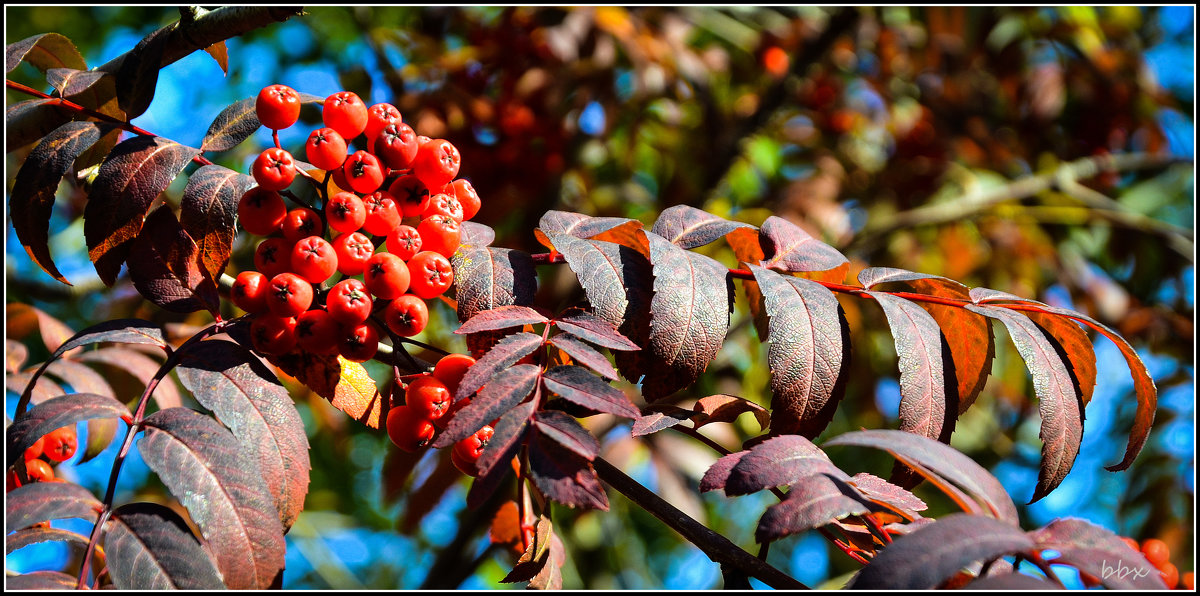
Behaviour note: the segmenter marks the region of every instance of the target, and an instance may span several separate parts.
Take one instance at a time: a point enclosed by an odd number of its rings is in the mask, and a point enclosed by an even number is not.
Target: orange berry
[[[1160,570],[1162,570],[1164,565],[1168,563],[1170,555],[1169,548],[1165,542],[1156,538],[1150,538],[1142,541],[1141,551],[1150,563]]]

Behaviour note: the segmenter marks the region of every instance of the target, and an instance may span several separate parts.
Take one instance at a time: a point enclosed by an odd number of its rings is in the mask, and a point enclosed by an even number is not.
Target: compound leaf
[[[810,441],[801,435],[782,435],[767,440],[754,447],[732,467],[724,484],[726,494],[732,496],[748,494],[769,488],[793,484],[804,478],[818,474],[828,474],[843,479],[847,478],[846,474],[836,467],[824,452]]]
[[[217,567],[179,514],[167,507],[156,503],[143,502],[124,505],[113,510],[104,540],[108,571],[116,588],[122,590],[152,590],[175,589],[220,590],[225,588]]]
[[[684,249],[691,249],[708,244],[739,228],[753,228],[748,224],[729,221],[707,212],[687,205],[676,205],[663,210],[657,219],[651,231]]]
[[[216,282],[224,271],[231,257],[236,230],[237,209],[241,196],[255,183],[251,177],[218,165],[205,165],[194,172],[189,178],[184,190],[180,207],[179,222],[196,244],[202,270],[210,281]]]
[[[802,478],[792,485],[784,501],[769,507],[760,519],[755,532],[756,541],[760,543],[767,542],[829,524],[844,517],[867,513],[871,510],[854,488],[844,482],[842,478],[835,478],[822,472]]]
[[[206,270],[202,269],[196,243],[182,227],[169,206],[162,205],[148,216],[143,227],[131,244],[131,255],[128,262],[129,277],[139,292],[153,303],[168,311],[186,313],[204,309],[217,315],[220,299],[216,285]]]
[[[543,344],[540,336],[524,332],[518,332],[504,338],[468,368],[459,385],[454,397],[456,401],[469,397],[486,384],[499,372],[510,367]]]
[[[487,424],[518,404],[533,391],[541,372],[539,367],[531,364],[522,364],[500,371],[483,386],[467,405],[458,411],[432,445],[435,448],[447,447],[470,436]]]
[[[570,507],[577,507],[607,511],[609,506],[607,497],[590,462],[582,456],[564,447],[547,435],[538,433],[530,446],[529,455],[529,477],[547,498]]]
[[[467,334],[485,331],[492,331],[527,325],[548,323],[549,319],[530,307],[518,305],[507,305],[476,312],[472,317],[464,322],[454,333],[459,334]]]
[[[604,412],[636,420],[641,413],[624,392],[614,387],[580,366],[559,366],[546,371],[542,379],[545,388],[564,399],[598,412]]]

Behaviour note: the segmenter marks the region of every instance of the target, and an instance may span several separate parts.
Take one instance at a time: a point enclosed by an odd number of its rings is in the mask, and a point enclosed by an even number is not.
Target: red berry
[[[348,192],[338,192],[330,198],[325,207],[326,217],[331,228],[344,233],[355,232],[361,228],[366,218],[366,212],[362,200],[355,194]]]
[[[270,312],[278,317],[295,317],[308,310],[312,303],[313,297],[313,289],[311,283],[294,273],[285,272],[272,277],[268,293],[267,301]]]
[[[455,197],[459,202],[462,208],[463,220],[470,220],[476,215],[481,207],[481,201],[476,191],[468,180],[464,179],[458,179],[447,185],[441,192]]]
[[[237,307],[248,313],[259,313],[264,312],[268,309],[266,299],[269,280],[264,274],[258,271],[243,271],[236,277],[231,289],[231,298]]]
[[[462,158],[457,148],[446,139],[433,139],[420,146],[412,164],[413,173],[424,183],[427,188],[441,188],[450,182],[457,176]]]
[[[403,405],[392,408],[388,413],[386,424],[389,437],[398,448],[410,453],[414,453],[428,445],[432,440],[436,430],[432,423],[414,412],[407,406]]]
[[[398,177],[389,188],[389,192],[395,199],[404,217],[417,217],[422,215],[428,206],[430,195],[428,188],[416,176],[410,175]]]
[[[453,218],[443,215],[433,215],[421,221],[416,228],[422,240],[422,250],[427,251],[432,251],[447,257],[452,256],[459,246],[461,238],[461,224]]]
[[[291,270],[308,282],[315,284],[319,284],[330,278],[337,269],[338,258],[331,244],[319,236],[311,236],[301,240],[294,245],[291,254]]]
[[[422,298],[429,299],[441,295],[452,285],[454,277],[453,270],[446,257],[438,253],[430,251],[422,251],[413,257],[408,263],[408,267],[410,275],[410,292]]]
[[[461,380],[471,366],[476,362],[475,358],[465,354],[448,354],[440,359],[436,364],[432,374],[446,385],[452,394],[456,392]]]
[[[77,449],[77,436],[74,424],[56,429],[44,436],[43,454],[50,460],[54,462],[61,462],[67,460],[75,454]]]
[[[237,211],[239,224],[249,233],[260,236],[265,236],[278,231],[287,214],[287,209],[283,200],[278,193],[260,186],[256,186],[248,190],[240,199]]]
[[[297,321],[294,317],[279,317],[269,313],[265,313],[256,316],[250,327],[251,338],[255,349],[262,354],[283,354],[289,352],[296,346],[297,340],[295,333]]]
[[[326,98],[322,110],[322,118],[325,125],[336,130],[345,140],[350,141],[363,132],[367,123],[368,109],[357,94],[347,91],[341,91]]]
[[[278,147],[271,147],[264,150],[256,159],[251,168],[253,177],[260,187],[275,191],[282,190],[291,185],[296,175],[296,165],[290,153]]]
[[[343,358],[355,362],[364,362],[374,357],[378,350],[379,340],[379,332],[368,322],[364,322],[351,328],[343,330],[342,337],[339,347],[339,352]]]
[[[364,283],[356,279],[347,279],[339,282],[331,289],[326,299],[326,308],[332,318],[345,325],[352,326],[363,323],[370,316],[373,306],[373,301]]]
[[[283,236],[289,240],[296,242],[307,237],[324,235],[324,224],[317,212],[305,207],[299,207],[289,211],[281,226]]]
[[[445,414],[453,400],[453,396],[441,381],[429,375],[419,377],[410,383],[406,390],[405,405],[411,408],[413,412],[431,421],[438,419]]]
[[[359,275],[364,271],[366,263],[374,253],[375,247],[368,237],[358,232],[342,234],[333,240],[332,245],[337,256],[337,270],[343,274],[349,276]]]
[[[471,398],[465,398],[454,401],[444,416],[434,421],[434,423],[440,430],[446,428],[456,412],[460,410],[471,402]]]
[[[298,93],[288,86],[278,84],[264,87],[257,96],[255,104],[256,115],[260,123],[267,128],[278,130],[290,127],[298,120],[301,102]]]
[[[1143,541],[1141,545],[1141,551],[1149,562],[1157,568],[1162,569],[1164,564],[1168,563],[1170,554],[1169,548],[1165,542],[1157,538],[1150,538]]]
[[[368,261],[364,273],[364,282],[369,291],[378,298],[385,299],[393,299],[399,297],[409,289],[410,283],[410,269],[402,259],[392,253],[383,252],[374,254]]]
[[[397,335],[405,337],[411,337],[421,333],[428,324],[429,316],[428,307],[422,299],[412,294],[404,294],[389,303],[384,310],[384,320],[390,330]]]
[[[471,476],[478,476],[477,463],[483,451],[494,434],[494,429],[490,426],[484,426],[472,435],[455,443],[452,453],[452,462],[465,474]]]
[[[281,273],[287,272],[291,266],[291,253],[294,243],[286,238],[275,237],[266,239],[260,243],[256,249],[254,258],[255,268],[268,278],[272,278]]]
[[[436,215],[443,215],[451,218],[461,223],[464,219],[464,212],[463,207],[459,201],[453,196],[443,193],[439,193],[431,197],[429,205],[423,215],[426,218]]]
[[[370,194],[379,189],[383,182],[385,174],[377,157],[365,151],[357,151],[347,159],[343,166],[343,171],[350,187],[356,192],[363,194]]]
[[[339,353],[339,339],[342,332],[342,327],[328,312],[317,309],[305,311],[297,317],[295,332],[298,346],[303,350],[314,354],[325,355],[333,355]]]
[[[55,478],[54,471],[48,463],[39,459],[25,461],[25,474],[27,482],[31,483],[49,481]]]
[[[334,129],[326,127],[313,130],[305,144],[305,154],[309,162],[319,169],[328,171],[340,168],[348,155],[347,141]]]
[[[368,140],[368,151],[375,154],[374,145],[375,141],[379,136],[384,128],[389,125],[402,123],[402,116],[398,109],[388,103],[381,103],[371,106],[367,111],[367,122],[364,131],[365,135]]]
[[[1179,572],[1176,566],[1170,562],[1166,562],[1163,566],[1159,568],[1160,574],[1164,581],[1168,589],[1176,589],[1179,583]]]
[[[421,250],[421,237],[416,228],[406,225],[399,225],[387,236],[386,245],[388,252],[397,255],[403,260],[408,261]]]
[[[32,445],[26,449],[23,455],[25,460],[38,459],[43,454],[45,442],[45,436],[42,436]]]
[[[418,150],[417,134],[407,123],[392,123],[383,128],[375,139],[373,146],[368,149],[380,158],[381,163],[394,170],[402,170],[410,168]]]
[[[362,229],[368,233],[378,236],[385,236],[401,223],[401,213],[390,193],[386,191],[378,191],[364,196],[363,201],[366,212],[366,216]]]

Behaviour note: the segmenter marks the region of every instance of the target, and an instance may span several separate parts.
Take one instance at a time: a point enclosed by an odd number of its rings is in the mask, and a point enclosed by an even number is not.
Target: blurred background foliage
[[[133,123],[193,147],[222,108],[276,82],[322,97],[347,88],[371,103],[393,102],[419,134],[450,139],[463,153],[463,171],[485,201],[477,220],[498,230],[496,245],[540,253],[532,230],[547,209],[653,220],[668,205],[687,204],[756,225],[773,213],[790,219],[851,257],[854,268],[890,266],[932,273],[1080,310],[1121,332],[1139,350],[1160,390],[1160,407],[1149,443],[1130,471],[1109,474],[1102,466],[1118,462],[1135,412],[1128,369],[1108,340],[1096,341],[1100,376],[1076,466],[1055,494],[1020,511],[1028,529],[1062,516],[1082,517],[1133,538],[1162,537],[1181,571],[1191,570],[1194,550],[1194,7],[887,7],[827,9],[812,7],[311,7],[306,14],[228,41],[229,73],[201,51],[163,69],[151,108]],[[419,462],[402,462],[382,433],[361,426],[293,384],[312,447],[312,485],[304,513],[290,534],[285,588],[496,587],[515,557],[487,541],[488,514],[465,511],[467,479],[447,473],[446,453],[432,453]],[[719,568],[651,516],[613,492],[611,513],[554,510],[556,525],[567,546],[566,588],[708,588],[721,586]],[[168,323],[182,335],[208,321],[161,312],[142,300],[125,278],[110,290],[99,284],[82,247],[82,194],[63,184],[52,224],[51,253],[74,288],[64,288],[29,263],[8,226],[5,302],[33,304],[77,330],[103,319],[134,316]],[[717,454],[687,437],[663,431],[644,441],[629,439],[628,426],[592,419],[607,458],[677,506],[744,547],[754,549],[752,529],[771,497],[697,494],[697,480]],[[1041,446],[1029,372],[999,327],[994,371],[979,401],[960,421],[952,443],[998,475],[1020,506],[1031,496]],[[180,17],[171,7],[6,7],[6,44],[48,31],[67,35],[93,67],[129,50],[146,34]],[[846,298],[854,354],[847,395],[825,437],[855,429],[896,427],[899,390],[893,341],[880,309]],[[741,298],[725,348],[686,398],[724,392],[769,404],[765,355]],[[773,544],[768,561],[808,584],[838,586],[859,566],[812,532]],[[1030,179],[1052,180],[1057,167],[1078,160],[1126,152],[1143,156],[1143,166],[1025,190]],[[554,309],[582,298],[568,268],[542,267],[539,303]],[[144,467],[127,467],[118,498],[163,499],[163,488]],[[438,307],[423,340],[462,352],[451,309]],[[830,455],[846,470],[887,474],[888,457],[834,449]],[[243,172],[269,140],[261,130],[249,142],[210,159]],[[748,415],[731,425],[714,425],[705,432],[731,450],[760,430]],[[62,473],[101,491],[112,455]],[[7,560],[10,570],[45,568],[49,546],[24,549]],[[306,108],[301,124],[280,134],[285,147],[298,147],[320,117]],[[39,363],[47,354],[29,328],[11,328]],[[24,64],[9,78],[49,91],[39,72]],[[251,266],[251,246],[239,242],[229,273]],[[30,147],[7,147],[7,183]],[[702,250],[734,267],[732,252],[719,243]],[[952,506],[919,488],[938,515]],[[177,205],[184,179],[180,176],[165,198]],[[370,370],[382,386],[390,373],[380,366]],[[8,105],[25,97],[8,91]]]

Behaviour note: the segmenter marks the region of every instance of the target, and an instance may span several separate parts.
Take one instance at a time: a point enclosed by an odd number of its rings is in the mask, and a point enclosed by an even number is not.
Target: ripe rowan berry
[[[340,235],[332,241],[332,245],[337,256],[337,270],[343,274],[349,276],[359,275],[364,271],[366,263],[374,253],[375,247],[368,237],[358,232],[353,232]]]
[[[259,313],[267,310],[266,294],[269,283],[268,278],[262,273],[258,271],[243,271],[237,275],[231,289],[231,299],[237,307],[248,313]]]
[[[252,343],[255,349],[262,354],[284,354],[295,348],[297,341],[295,332],[297,321],[295,317],[279,317],[267,312],[256,316],[251,324],[250,330]]]
[[[346,140],[333,128],[325,127],[312,131],[305,144],[305,154],[308,161],[314,166],[322,170],[328,171],[340,168],[348,155],[348,148]]]
[[[1177,567],[1172,562],[1166,562],[1159,570],[1161,576],[1168,589],[1174,589],[1178,586],[1180,577]]]
[[[403,224],[396,227],[392,232],[388,234],[386,241],[386,247],[389,252],[398,256],[403,260],[408,261],[421,250],[422,244],[421,237],[416,228]]]
[[[338,258],[331,244],[319,236],[310,236],[295,243],[291,253],[291,270],[305,280],[314,284],[324,283],[337,270]]]
[[[43,436],[44,441],[43,454],[52,461],[57,462],[65,461],[74,455],[77,449],[77,436],[75,427],[72,425],[59,428]]]
[[[257,157],[252,166],[251,171],[254,178],[260,187],[275,191],[282,190],[291,185],[296,175],[296,165],[290,153],[283,149],[276,147],[271,147],[266,149]]]
[[[433,139],[428,142],[419,146],[417,154],[413,161],[412,166],[413,173],[424,183],[427,188],[441,188],[453,180],[457,175],[460,167],[461,157],[457,148],[446,139]]]
[[[403,217],[420,217],[428,207],[430,196],[428,188],[414,175],[404,175],[396,179],[389,188],[389,192],[394,198],[401,211]]]
[[[418,150],[417,133],[406,123],[393,123],[384,127],[375,139],[369,150],[380,158],[381,163],[391,170],[402,170],[410,168]]]
[[[1184,590],[1195,591],[1194,576],[1194,571],[1189,571],[1182,574],[1179,587]]]
[[[422,216],[428,218],[437,215],[443,215],[451,218],[460,223],[464,220],[464,212],[462,204],[454,197],[448,194],[442,193],[431,196],[428,207]]]
[[[325,209],[326,217],[332,229],[345,233],[354,232],[360,229],[366,217],[366,212],[362,200],[356,195],[350,192],[338,192],[332,196],[326,204]]]
[[[1140,552],[1141,547],[1137,540],[1130,537],[1122,536],[1119,538],[1135,552]]]
[[[412,294],[404,294],[389,303],[384,310],[384,320],[390,330],[397,335],[405,337],[411,337],[421,333],[428,324],[429,316],[428,307],[423,300]]]
[[[453,394],[457,392],[459,384],[469,368],[476,362],[475,358],[465,354],[449,354],[438,360],[432,373],[434,377],[442,381]]]
[[[328,312],[318,309],[313,309],[300,314],[296,319],[295,333],[298,345],[301,349],[314,354],[325,355],[339,354],[339,341],[342,330],[341,326]]]
[[[403,451],[414,453],[428,445],[432,440],[436,430],[431,422],[418,415],[409,407],[402,405],[391,408],[388,413],[386,421],[387,432],[392,442]]]
[[[470,220],[477,214],[481,207],[481,200],[476,191],[468,180],[460,178],[452,182],[443,188],[441,192],[455,197],[460,203],[462,210],[462,220]]]
[[[379,340],[379,333],[369,322],[365,322],[349,328],[343,327],[343,331],[339,345],[339,352],[342,357],[353,362],[364,362],[374,357],[378,350]]]
[[[362,227],[365,232],[378,236],[385,236],[401,223],[401,213],[389,191],[377,191],[362,198],[366,213],[366,217]]]
[[[1164,564],[1168,562],[1170,554],[1169,548],[1165,542],[1157,538],[1150,538],[1143,541],[1141,545],[1141,551],[1150,563],[1161,570]]]
[[[260,236],[265,236],[278,231],[287,214],[287,209],[283,200],[278,193],[260,186],[256,186],[245,192],[239,201],[237,212],[239,224],[249,233]]]
[[[461,224],[452,218],[444,215],[434,215],[420,221],[416,229],[421,237],[423,251],[432,251],[447,257],[452,256],[458,249],[461,239]]]
[[[54,471],[48,463],[40,459],[32,459],[24,462],[25,470],[25,477],[27,482],[31,483],[49,481],[53,480],[55,477]]]
[[[382,252],[374,254],[368,261],[364,273],[364,282],[369,291],[378,298],[385,299],[395,299],[405,293],[410,288],[410,269],[402,259],[392,253]]]
[[[477,463],[483,451],[494,434],[494,428],[485,425],[472,435],[455,443],[452,452],[452,461],[460,471],[469,476],[478,476]]]
[[[373,301],[363,282],[356,279],[346,279],[335,284],[326,297],[326,308],[330,316],[344,325],[353,326],[363,323],[370,316],[373,306]]]
[[[363,194],[370,194],[379,189],[385,179],[385,174],[377,157],[365,151],[357,151],[346,160],[342,168],[347,182],[354,191]]]
[[[368,115],[367,108],[358,95],[349,91],[342,91],[331,95],[325,100],[322,110],[322,118],[325,125],[337,131],[343,138],[349,142],[363,132],[366,126]]]
[[[421,298],[428,299],[436,297],[442,294],[452,285],[454,277],[453,270],[446,257],[436,252],[423,250],[412,258],[408,263],[408,267],[410,275],[410,291]]]
[[[292,248],[295,243],[285,238],[275,237],[265,239],[257,246],[254,258],[255,268],[269,279],[288,271],[291,265],[290,261]]]
[[[406,390],[405,405],[409,406],[414,412],[430,421],[436,420],[444,415],[453,401],[453,396],[441,381],[430,375],[424,375],[410,382]]]
[[[38,459],[43,454],[45,442],[45,436],[42,436],[32,445],[25,450],[23,455],[25,460]]]
[[[398,124],[402,122],[402,116],[398,109],[391,104],[387,103],[378,103],[367,109],[367,122],[364,131],[366,137],[368,141],[368,151],[374,154],[377,152],[373,148],[375,141],[386,126],[393,124]]]
[[[255,102],[255,109],[258,120],[265,127],[276,130],[285,129],[295,124],[299,117],[301,101],[298,93],[290,87],[280,84],[265,86],[259,93]]]
[[[313,289],[311,283],[294,273],[286,272],[277,275],[272,278],[268,289],[267,300],[269,311],[278,317],[295,317],[309,309],[313,299]]]
[[[322,236],[324,232],[324,224],[317,212],[306,207],[299,207],[289,211],[280,227],[284,237],[294,242],[310,236]]]

